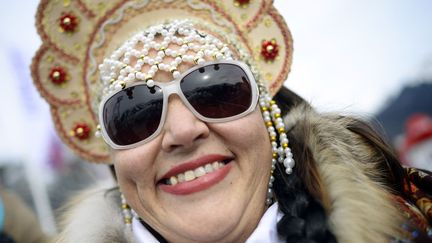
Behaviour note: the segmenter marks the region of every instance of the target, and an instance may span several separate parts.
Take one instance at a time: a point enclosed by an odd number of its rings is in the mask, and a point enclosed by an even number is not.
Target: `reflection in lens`
[[[159,125],[162,113],[163,101],[163,96],[161,88],[157,86],[150,88],[143,84],[124,89],[110,98],[105,104],[103,110],[103,121],[107,134],[116,145],[129,145],[144,140],[153,134],[157,129]]]
[[[186,98],[198,113],[208,118],[224,118],[237,115],[245,111],[251,106],[252,94],[251,86],[246,74],[241,67],[233,64],[213,64],[201,68],[185,76],[182,81],[180,86]]]

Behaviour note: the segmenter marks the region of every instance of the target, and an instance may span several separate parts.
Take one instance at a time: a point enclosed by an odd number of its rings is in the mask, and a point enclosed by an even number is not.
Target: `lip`
[[[179,164],[171,169],[164,175],[163,175],[161,179],[167,179],[180,173],[184,173],[184,172],[189,170],[193,170],[199,167],[212,162],[219,161],[232,160],[232,157],[222,155],[214,154],[208,154],[210,155],[206,155],[194,160]]]
[[[200,177],[191,181],[181,183],[174,185],[168,185],[159,183],[159,188],[168,193],[178,195],[186,195],[200,191],[204,190],[216,184],[220,181],[224,179],[229,172],[233,164],[228,163],[221,168],[213,172]],[[162,178],[170,178],[170,177],[189,170],[193,170],[203,165],[217,161],[222,161],[231,160],[234,158],[221,155],[209,154],[211,155],[206,155],[194,160],[176,166],[167,172]]]

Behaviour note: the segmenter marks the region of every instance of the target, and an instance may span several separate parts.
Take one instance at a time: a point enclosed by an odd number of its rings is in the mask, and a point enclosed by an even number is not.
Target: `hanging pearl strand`
[[[289,175],[292,173],[292,170],[295,164],[291,150],[288,145],[289,142],[286,134],[285,127],[283,120],[281,116],[281,111],[274,100],[270,96],[267,92],[265,87],[261,84],[259,85],[260,93],[259,102],[264,121],[268,131],[271,143],[272,149],[272,157],[271,174],[268,187],[266,203],[267,207],[271,205],[273,201],[273,186],[274,178],[273,173],[276,167],[276,162],[282,163],[285,167],[285,173]]]
[[[130,206],[127,203],[123,194],[121,192],[121,205],[122,213],[125,225],[129,228],[131,229],[132,219],[132,214]]]

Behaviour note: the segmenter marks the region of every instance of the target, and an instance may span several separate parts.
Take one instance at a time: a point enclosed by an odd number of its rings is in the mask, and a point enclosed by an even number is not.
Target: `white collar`
[[[265,213],[261,219],[257,227],[251,235],[247,240],[246,243],[259,243],[263,242],[280,243],[285,242],[278,236],[276,224],[282,218],[283,214],[278,209],[278,204],[274,203]],[[137,243],[160,243],[141,223],[137,218],[133,218],[132,223],[132,228],[134,237]]]

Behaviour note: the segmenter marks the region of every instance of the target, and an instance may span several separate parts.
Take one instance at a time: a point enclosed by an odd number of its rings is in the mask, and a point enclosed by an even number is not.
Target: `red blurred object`
[[[66,13],[62,15],[59,20],[59,25],[62,30],[66,32],[72,33],[73,31],[74,33],[77,28],[79,23],[78,19],[74,14],[70,13]]]
[[[250,0],[234,0],[234,4],[237,6],[246,6],[250,4]]]
[[[406,125],[406,135],[405,140],[403,146],[404,150],[408,150],[414,145],[428,138],[432,137],[432,121],[431,117],[427,116],[426,114],[422,114],[418,113],[413,115],[408,118]]]
[[[268,61],[272,61],[275,59],[279,52],[279,46],[274,38],[271,40],[264,40],[262,41],[261,50],[261,54],[267,62]]]
[[[66,82],[67,80],[67,74],[65,70],[61,67],[53,67],[50,72],[49,77],[52,83],[57,84],[55,85],[60,85]]]
[[[405,127],[406,135],[405,133],[405,138],[401,147],[400,152],[402,158],[406,163],[406,155],[412,147],[413,147],[417,144],[432,137],[432,118],[425,114],[421,113],[416,113],[418,114],[414,114],[408,118]]]
[[[89,138],[90,136],[90,128],[87,124],[83,123],[80,123],[76,124],[71,133],[71,135],[76,137],[80,140],[85,140]]]

